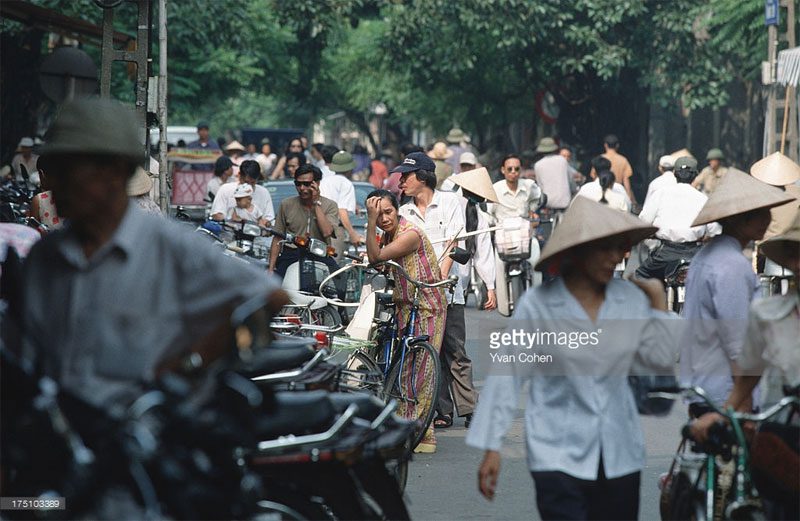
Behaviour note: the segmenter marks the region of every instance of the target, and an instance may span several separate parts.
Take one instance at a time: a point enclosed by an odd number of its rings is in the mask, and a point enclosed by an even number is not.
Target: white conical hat
[[[793,223],[791,227],[783,233],[761,243],[759,247],[763,255],[769,258],[778,264],[784,267],[788,266],[790,248],[794,248],[794,251],[800,251],[800,210],[798,210]]]
[[[226,152],[227,151],[242,151],[242,152],[246,151],[245,147],[239,142],[236,140],[234,140],[225,147]]]
[[[492,181],[486,168],[481,167],[455,175],[450,178],[455,184],[460,186],[464,189],[469,191],[484,198],[490,202],[497,203],[499,200],[494,189]]]
[[[688,149],[684,148],[683,149],[676,151],[669,155],[671,156],[673,160],[673,164],[681,157],[688,157],[695,158],[692,154]]]
[[[779,152],[775,152],[753,164],[750,170],[753,177],[765,183],[776,186],[785,186],[800,180],[800,166],[785,155]]]
[[[728,217],[763,208],[771,208],[794,200],[794,197],[775,187],[761,181],[746,173],[734,168],[729,168],[727,173],[722,177],[713,193],[709,197],[705,204],[691,226],[697,226],[710,223]]]
[[[619,211],[585,197],[576,197],[569,208],[565,213],[561,222],[554,230],[549,240],[545,246],[534,269],[541,270],[546,263],[558,254],[580,245],[606,238],[627,237],[632,245],[654,234],[658,229],[630,214]]]
[[[153,182],[148,172],[137,165],[134,175],[128,180],[126,190],[129,197],[144,195],[150,192],[153,186]]]

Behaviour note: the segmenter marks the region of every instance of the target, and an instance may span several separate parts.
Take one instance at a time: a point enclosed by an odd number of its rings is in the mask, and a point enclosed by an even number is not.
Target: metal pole
[[[170,197],[168,181],[167,142],[167,29],[167,0],[159,0],[159,63],[157,113],[159,124],[159,205],[164,215],[168,214]]]

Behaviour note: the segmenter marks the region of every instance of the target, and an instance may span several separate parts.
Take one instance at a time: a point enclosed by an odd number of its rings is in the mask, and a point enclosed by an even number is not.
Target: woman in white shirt
[[[571,205],[547,245],[535,268],[558,276],[526,293],[515,311],[509,338],[515,338],[515,330],[523,329],[524,345],[509,345],[506,354],[515,358],[492,357],[493,373],[484,386],[466,443],[486,451],[479,472],[479,490],[487,499],[493,499],[500,466],[500,446],[516,412],[516,401],[521,385],[528,384],[525,424],[529,468],[534,480],[541,519],[635,519],[638,514],[640,473],[644,465],[644,442],[635,401],[627,379],[629,374],[672,374],[676,359],[675,337],[668,329],[669,320],[661,281],[649,280],[628,281],[612,277],[627,248],[656,231],[634,217],[580,197]]]
[[[606,204],[610,207],[623,212],[631,212],[631,202],[624,187],[620,184],[615,182],[616,178],[614,174],[611,170],[611,162],[606,158],[602,156],[598,156],[592,160],[592,165],[595,172],[597,172],[596,178],[591,182],[587,182],[581,187],[576,196],[586,197],[592,200]]]

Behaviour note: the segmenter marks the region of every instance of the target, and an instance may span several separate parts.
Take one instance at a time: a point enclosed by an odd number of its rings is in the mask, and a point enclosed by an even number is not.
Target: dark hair
[[[366,199],[374,197],[386,198],[390,200],[391,203],[395,210],[399,210],[399,204],[397,199],[391,191],[383,189],[377,189],[372,191],[367,195]]]
[[[432,190],[435,190],[438,181],[435,172],[431,172],[426,170],[421,169],[413,172],[416,176],[419,181],[423,182],[426,186]]]
[[[325,145],[324,143],[319,142],[311,145],[311,147],[319,153],[322,154],[323,149]]]
[[[221,177],[223,172],[227,170],[233,166],[232,160],[227,156],[221,156],[216,159],[214,167],[214,176]]]
[[[694,181],[698,174],[697,169],[685,167],[684,168],[674,169],[673,172],[677,183],[690,183]]]
[[[322,173],[320,169],[314,165],[310,164],[303,164],[295,171],[294,176],[295,179],[302,175],[310,173],[312,174],[315,181],[319,182],[322,178]]]
[[[604,137],[603,143],[604,142],[608,147],[616,149],[619,145],[619,140],[617,136],[613,134],[609,134]]]
[[[504,156],[501,162],[501,166],[504,167],[507,160],[512,159],[516,159],[522,163],[522,162],[519,156],[515,154],[506,154],[508,155]]]
[[[591,160],[591,165],[593,169],[594,167],[595,172],[599,172],[605,170],[611,170],[611,164],[610,160],[605,157],[601,155],[598,155]]]
[[[405,157],[412,153],[417,152],[424,152],[423,148],[415,144],[409,143],[405,143],[401,148],[401,154]]]
[[[289,160],[294,159],[294,158],[298,159],[298,166],[300,167],[305,166],[307,162],[305,154],[298,152],[290,152],[285,155],[286,161],[284,168],[284,174],[287,178],[289,176],[288,165]]]
[[[320,152],[326,164],[331,163],[334,155],[339,151],[338,147],[331,145],[324,145]]]
[[[299,137],[294,137],[289,140],[286,146],[285,153],[284,155],[288,155],[290,152],[290,148],[292,143],[296,140],[300,142],[301,149],[302,147],[302,142]]]
[[[246,160],[241,163],[239,167],[240,175],[242,174],[247,177],[254,179],[260,179],[261,175],[261,170],[260,166],[257,161],[253,160]]]
[[[605,194],[607,190],[613,188],[616,179],[614,173],[609,169],[602,169],[604,170],[599,170],[597,174],[598,180],[602,190],[602,196],[600,200],[601,203],[608,204],[608,202],[606,199]]]

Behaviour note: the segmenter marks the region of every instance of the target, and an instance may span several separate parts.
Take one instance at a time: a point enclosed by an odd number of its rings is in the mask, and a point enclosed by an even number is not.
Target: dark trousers
[[[690,260],[701,247],[699,243],[695,242],[687,243],[678,243],[670,241],[662,241],[662,244],[650,253],[649,257],[644,261],[636,271],[636,276],[640,278],[655,278],[663,280],[668,276],[672,274],[677,267],[681,260]]]
[[[465,305],[453,304],[448,307],[442,346],[440,351],[441,371],[440,388],[437,411],[441,415],[452,415],[454,411],[454,404],[459,417],[473,413],[478,398],[473,384],[472,363],[465,350]]]
[[[597,480],[582,480],[561,472],[532,472],[535,485],[538,511],[543,521],[556,520],[634,520],[638,518],[640,486],[640,471],[613,479],[606,478],[601,458]]]

